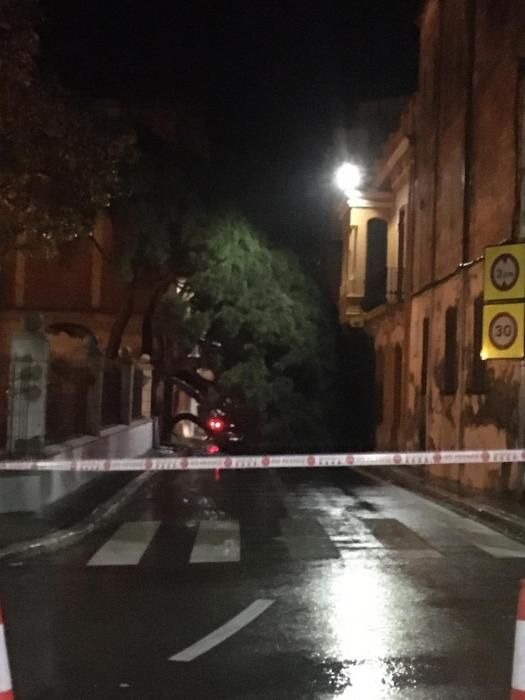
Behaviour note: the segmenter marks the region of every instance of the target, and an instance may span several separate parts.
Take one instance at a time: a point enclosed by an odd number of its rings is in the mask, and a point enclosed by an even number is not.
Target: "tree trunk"
[[[142,354],[153,355],[153,317],[157,304],[174,280],[174,276],[170,275],[168,279],[163,280],[155,290],[152,295],[144,314],[142,326],[142,346],[141,350]]]
[[[161,434],[163,438],[163,442],[168,442],[170,438],[173,421],[173,391],[174,385],[170,378],[164,376],[164,392],[162,412],[161,423]]]
[[[129,284],[127,290],[126,297],[116,316],[111,329],[106,350],[106,358],[113,359],[117,357],[122,342],[122,338],[134,309],[135,291],[134,284]]]

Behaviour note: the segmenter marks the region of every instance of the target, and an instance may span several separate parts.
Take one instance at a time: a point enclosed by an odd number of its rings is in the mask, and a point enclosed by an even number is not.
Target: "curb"
[[[40,538],[29,540],[5,547],[0,550],[0,562],[15,556],[31,557],[46,552],[53,551],[72,544],[82,539],[93,532],[107,522],[119,509],[123,507],[142,486],[156,475],[156,472],[145,471],[131,481],[105,502],[99,505],[87,516],[78,523],[68,528],[56,530]]]
[[[357,471],[370,478],[375,478],[404,487],[409,490],[416,492],[432,499],[439,503],[445,502],[449,507],[463,515],[467,514],[479,520],[492,525],[506,534],[513,536],[521,542],[525,541],[525,519],[489,505],[477,502],[470,498],[457,495],[439,486],[423,482],[398,468],[389,467],[388,471],[379,469],[369,470],[365,468],[358,468]]]

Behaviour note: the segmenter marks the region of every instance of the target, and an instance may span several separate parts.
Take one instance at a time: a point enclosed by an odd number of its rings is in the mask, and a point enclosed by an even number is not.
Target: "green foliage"
[[[193,196],[186,183],[183,172],[171,155],[157,154],[139,150],[139,156],[125,174],[127,196],[118,199],[112,209],[112,215],[116,237],[116,262],[124,278],[139,285],[151,286],[164,274],[180,274],[184,262],[180,240],[185,213],[193,204]]]
[[[263,428],[259,444],[269,449],[278,442],[284,446],[309,448],[327,446],[329,439],[325,429],[323,398],[329,392],[333,370],[333,324],[316,288],[304,275],[297,260],[291,255],[272,249],[241,216],[230,214],[192,223],[186,233],[186,244],[189,248],[193,271],[187,280],[193,294],[191,299],[192,315],[207,312],[206,338],[221,345],[221,363],[218,369],[220,382],[241,391],[248,405],[257,410]]]
[[[37,63],[39,40],[34,29],[36,2],[32,0],[0,0],[0,142],[2,157],[0,167],[0,254],[4,254],[15,245],[52,251],[63,242],[91,232],[96,212],[107,207],[115,196],[122,191],[120,166],[134,159],[133,133],[114,120],[93,113],[70,97],[55,80],[44,78]]]

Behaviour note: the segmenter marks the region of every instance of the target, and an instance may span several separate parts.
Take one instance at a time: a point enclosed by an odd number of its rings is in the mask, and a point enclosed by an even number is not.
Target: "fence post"
[[[46,432],[47,379],[49,360],[49,343],[43,331],[43,317],[37,313],[30,313],[25,317],[23,329],[17,332],[11,340],[9,389],[8,434],[7,446],[10,453],[22,451],[28,454],[38,454],[44,445]]]
[[[131,350],[124,346],[120,349],[121,369],[121,400],[120,417],[123,424],[128,425],[132,423],[133,403],[134,367]]]
[[[145,418],[151,418],[152,408],[152,384],[153,368],[151,364],[151,359],[149,355],[143,354],[140,358],[138,364],[139,369],[142,371],[143,378],[142,387],[141,415]]]
[[[103,353],[98,345],[97,339],[93,336],[89,336],[85,343],[86,347],[88,364],[91,374],[91,382],[88,389],[86,401],[86,430],[89,435],[99,436],[101,429],[104,370],[104,358]]]

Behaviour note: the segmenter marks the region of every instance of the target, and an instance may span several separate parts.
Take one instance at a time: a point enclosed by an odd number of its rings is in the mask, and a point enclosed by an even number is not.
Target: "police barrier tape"
[[[142,471],[153,470],[162,471],[179,470],[254,469],[281,468],[375,466],[410,466],[448,464],[480,464],[525,461],[525,449],[478,451],[472,450],[452,451],[380,453],[328,454],[315,455],[311,454],[295,455],[182,457],[146,457],[133,459],[79,460],[55,461],[51,460],[33,461],[0,461],[0,470],[73,471]]]

